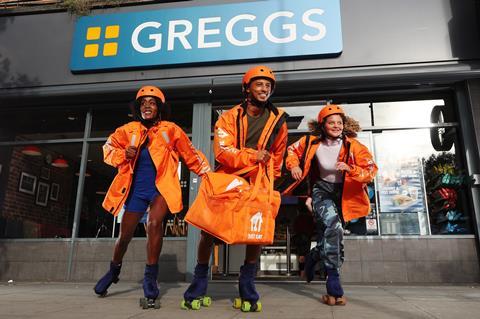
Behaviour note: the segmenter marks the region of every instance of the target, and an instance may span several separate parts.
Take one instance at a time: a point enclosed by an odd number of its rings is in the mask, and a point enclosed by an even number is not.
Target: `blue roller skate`
[[[201,306],[208,307],[211,305],[212,301],[210,297],[206,296],[206,294],[208,283],[208,264],[197,264],[195,268],[193,280],[187,289],[184,294],[184,299],[181,303],[181,309],[188,310],[186,309],[199,310]]]
[[[157,285],[158,269],[158,264],[148,265],[148,263],[145,267],[144,278],[143,283],[144,297],[140,299],[140,306],[144,309],[152,308],[159,309],[160,307],[160,300],[157,298],[159,294],[159,290]]]
[[[256,274],[256,264],[246,263],[240,268],[239,285],[239,290],[240,298],[235,298],[234,300],[233,307],[236,309],[241,309],[242,312],[260,312],[262,309],[262,305],[259,301],[259,295],[256,291],[254,281]]]
[[[327,295],[322,295],[322,301],[326,304],[331,306],[338,305],[346,305],[346,300],[344,296],[344,292],[341,285],[338,270],[334,268],[327,267],[326,270],[327,274],[327,278],[326,285]]]
[[[121,264],[116,264],[112,262],[110,262],[110,268],[108,272],[98,281],[94,288],[95,293],[101,297],[105,297],[107,295],[108,289],[112,283],[116,284],[119,280],[119,276],[121,269]]]

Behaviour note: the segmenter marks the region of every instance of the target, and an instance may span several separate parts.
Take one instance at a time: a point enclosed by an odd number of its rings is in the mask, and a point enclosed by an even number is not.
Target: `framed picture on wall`
[[[36,185],[37,181],[37,177],[33,175],[29,174],[25,172],[22,172],[20,176],[19,188],[19,192],[20,192],[32,195],[35,194]]]
[[[35,202],[37,205],[46,207],[48,202],[49,191],[50,185],[46,183],[40,181],[38,184],[37,192],[36,196],[36,200]]]
[[[58,201],[59,193],[59,184],[57,183],[53,183],[51,184],[50,195],[50,200],[54,201]]]
[[[42,167],[41,170],[40,178],[47,180],[51,179],[50,178],[50,169],[47,167]]]

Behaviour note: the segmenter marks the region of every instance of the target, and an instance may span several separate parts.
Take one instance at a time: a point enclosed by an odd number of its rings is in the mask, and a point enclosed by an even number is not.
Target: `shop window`
[[[371,108],[371,104],[369,103],[357,103],[353,104],[342,104],[341,105],[348,116],[351,117],[357,121],[358,121],[360,126],[363,127],[368,127],[372,126],[371,114],[372,114]]]
[[[106,193],[111,182],[115,176],[117,169],[108,165],[103,162],[103,151],[102,149],[103,143],[89,143],[87,166],[85,173],[83,197],[81,210],[79,230],[79,237],[95,238],[104,237],[113,237],[115,231],[115,227],[119,227],[114,222],[114,217],[103,209],[102,204]],[[145,232],[142,227],[137,227],[136,236],[145,236]],[[78,177],[80,168],[79,166],[75,167],[77,179]],[[82,154],[78,154],[79,159]]]
[[[74,167],[79,164],[79,159],[75,156],[81,152],[81,143],[70,144],[43,144],[32,146],[0,147],[0,238],[66,238],[71,237],[77,184]]]
[[[132,112],[133,102],[127,100],[119,107],[98,109],[93,111],[92,130],[90,137],[107,137],[119,127],[129,122],[134,120]],[[169,121],[173,122],[182,128],[187,134],[191,133],[192,125],[193,108],[191,103],[187,103],[181,104],[182,103],[168,104],[167,102],[167,109],[166,114],[168,114]]]
[[[17,110],[0,112],[0,141],[18,141],[41,140],[50,140],[70,138],[82,138],[84,134],[86,111],[82,110],[66,108],[49,109],[39,108],[40,109]]]
[[[84,189],[80,221],[79,237],[93,238],[104,237],[117,237],[120,229],[121,215],[115,218],[101,206],[110,186],[117,173],[117,169],[104,163],[103,158],[103,143],[90,143],[89,148],[87,166],[85,177]],[[184,208],[182,212],[178,214],[168,214],[164,222],[164,236],[172,237],[187,236],[187,225],[184,221],[183,218],[188,208],[189,192],[189,172],[185,165],[181,163],[178,168]],[[134,237],[146,237],[145,226],[147,215],[140,222],[134,234]],[[76,175],[79,175],[79,166],[76,169]]]
[[[341,104],[348,116],[353,117],[367,130],[359,133],[357,138],[370,149],[379,167],[377,178],[367,187],[372,209],[371,213],[365,218],[354,220],[345,225],[346,235],[419,235],[442,234],[471,234],[472,230],[467,197],[463,165],[461,158],[457,153],[458,137],[453,109],[445,104],[444,100],[420,100],[418,101],[398,101],[377,103]],[[315,118],[321,106],[287,106],[286,111],[292,116],[303,116],[296,127],[290,125],[289,129],[307,129],[308,120]],[[288,146],[299,139],[303,134],[294,131],[289,133]],[[284,170],[282,177],[277,181],[277,185],[288,184],[289,172]],[[299,187],[294,195],[306,197],[308,185],[303,188]],[[444,127],[409,129],[432,125],[445,123]]]
[[[431,142],[431,133],[429,129],[418,129],[414,130],[390,131],[374,135],[377,164],[379,168],[377,177],[378,187],[381,231],[381,235],[398,235],[463,234],[471,233],[462,166],[453,144],[448,152],[441,152],[434,149]],[[456,131],[452,130],[450,134],[456,137]]]
[[[431,117],[433,108],[438,105],[445,105],[444,100],[418,100],[416,101],[410,101],[378,102],[372,103],[373,105],[374,125],[383,127],[386,126],[397,126],[410,127],[430,125],[431,123]],[[453,118],[446,118],[444,122],[454,122]],[[454,112],[449,112],[450,114]]]

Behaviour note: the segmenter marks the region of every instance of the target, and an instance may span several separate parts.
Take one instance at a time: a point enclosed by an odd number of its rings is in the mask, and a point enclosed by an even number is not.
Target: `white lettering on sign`
[[[247,46],[255,44],[258,42],[258,31],[257,27],[248,26],[244,28],[244,32],[249,34],[250,38],[246,40],[238,40],[233,34],[233,29],[236,23],[241,20],[245,20],[254,21],[256,18],[256,16],[248,14],[244,14],[233,17],[227,24],[226,31],[226,37],[228,41],[232,44],[236,46]]]
[[[282,25],[282,30],[289,30],[289,35],[283,38],[275,37],[271,32],[271,25],[276,18],[282,17],[286,17],[290,18],[294,16],[294,13],[287,11],[280,11],[282,12],[277,12],[270,15],[266,19],[263,27],[264,33],[266,37],[270,42],[277,43],[286,43],[291,42],[296,40],[296,24],[286,24]]]
[[[192,47],[186,38],[186,36],[190,34],[192,31],[193,27],[191,22],[187,20],[173,20],[169,22],[168,39],[168,51],[170,51],[174,50],[174,44],[175,38],[178,38],[182,44],[185,49],[192,49]],[[176,31],[176,27],[180,25],[184,25],[184,30],[182,31]]]
[[[255,45],[259,40],[259,23],[256,16],[251,14],[240,14],[231,18],[227,23],[224,30],[214,26],[222,21],[220,16],[199,18],[196,22],[197,49],[214,48],[219,48],[223,46],[221,40],[213,41],[208,41],[209,36],[219,35],[220,40],[223,30],[225,33],[225,39],[232,45],[241,47]],[[280,11],[270,14],[261,25],[261,29],[267,41],[277,44],[288,43],[297,40],[297,25],[294,23],[286,23],[282,20],[293,20],[295,14],[290,11]],[[161,31],[162,23],[154,21],[149,21],[141,24],[135,28],[132,34],[131,41],[133,48],[140,53],[150,53],[162,50],[162,33]],[[193,36],[194,24],[188,20],[172,20],[168,22],[167,41],[167,50],[171,51],[175,50],[176,39],[180,42],[184,49],[191,50],[193,41],[189,41],[189,36]],[[324,14],[324,10],[316,8],[308,10],[303,13],[301,20],[303,24],[311,29],[300,36],[303,40],[311,42],[318,41],[325,37],[327,33],[326,26],[322,23],[314,20],[314,16],[320,16]],[[234,28],[242,21],[249,21],[253,24],[244,27],[240,31],[247,37],[244,39],[240,39],[239,34],[234,35]],[[282,36],[274,35],[272,31],[272,25],[279,19],[282,23],[280,27],[286,33]],[[140,44],[139,38],[145,31],[148,35],[148,39],[152,41],[149,46]],[[151,29],[156,29],[153,33]]]
[[[312,9],[307,11],[303,14],[302,19],[303,23],[308,26],[314,28],[318,30],[318,34],[314,35],[305,34],[302,38],[307,41],[311,41],[311,42],[320,40],[325,37],[326,33],[326,28],[324,24],[313,21],[309,17],[314,14],[322,15],[325,11],[321,9]]]
[[[157,22],[145,22],[136,27],[132,34],[131,41],[133,46],[135,50],[141,53],[149,53],[161,50],[161,43],[162,37],[161,33],[159,34],[150,34],[149,39],[154,41],[154,45],[150,47],[144,47],[140,45],[138,39],[140,32],[147,28],[155,28],[157,29],[161,27],[161,24]]]
[[[216,41],[216,42],[205,43],[205,36],[209,35],[213,35],[220,34],[220,29],[206,29],[206,24],[209,23],[213,23],[217,22],[217,23],[221,21],[221,17],[213,17],[211,18],[203,18],[199,19],[198,41],[198,47],[201,48],[208,48],[221,47],[221,42]]]

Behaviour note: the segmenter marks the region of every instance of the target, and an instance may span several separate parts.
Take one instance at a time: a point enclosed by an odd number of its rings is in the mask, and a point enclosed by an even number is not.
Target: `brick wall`
[[[4,237],[68,237],[70,234],[71,223],[74,205],[71,202],[75,196],[72,195],[75,180],[74,171],[70,168],[57,168],[47,164],[43,156],[29,156],[21,153],[22,147],[14,147],[9,165],[8,178],[4,200],[1,206],[1,215],[6,224]],[[34,194],[29,194],[19,191],[20,178],[22,172],[35,176],[37,180]],[[49,185],[49,193],[46,207],[36,204],[36,198],[39,182],[45,183]],[[59,192],[57,201],[50,199],[50,193],[53,182],[59,184]],[[49,171],[49,175],[48,179],[41,177],[42,169],[43,168]],[[56,154],[52,154],[54,158]]]

